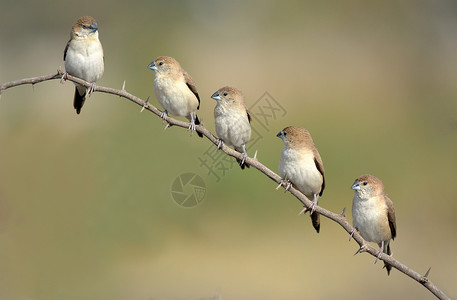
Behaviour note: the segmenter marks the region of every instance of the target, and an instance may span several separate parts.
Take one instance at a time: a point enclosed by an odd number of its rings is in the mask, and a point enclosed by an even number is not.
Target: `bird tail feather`
[[[392,267],[391,265],[385,262],[384,263],[384,267],[386,268],[388,275],[390,275],[390,270],[391,272]],[[390,247],[390,243],[388,242],[386,249],[384,252],[385,253],[388,255],[391,255],[392,253]]]
[[[311,214],[311,218],[312,224],[315,229],[318,234],[320,230],[320,214],[316,212],[314,212]]]
[[[197,114],[195,117],[195,125],[199,125],[201,124],[200,119],[199,121]],[[197,135],[201,138],[203,138],[203,134],[197,131]]]
[[[80,112],[83,106],[86,99],[86,88],[82,87],[83,88],[79,88],[77,87],[79,86],[75,87],[74,104],[73,102],[74,107],[76,110],[77,114],[80,114]]]

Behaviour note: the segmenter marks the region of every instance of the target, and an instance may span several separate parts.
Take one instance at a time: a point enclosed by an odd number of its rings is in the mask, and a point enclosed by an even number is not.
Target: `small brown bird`
[[[380,258],[383,252],[391,256],[390,244],[390,240],[396,238],[396,224],[395,213],[392,201],[386,194],[382,181],[372,175],[366,174],[357,178],[351,187],[355,191],[353,199],[352,213],[354,230],[359,231],[362,237],[369,242],[374,242],[378,244],[380,248],[375,262]],[[384,263],[389,276],[392,267],[386,263]]]
[[[245,144],[250,140],[251,134],[251,125],[250,127],[251,118],[246,108],[242,92],[235,88],[231,87],[223,87],[214,93],[211,98],[216,100],[217,102],[214,113],[216,132],[219,138],[218,148],[220,148],[224,142],[228,146],[233,145],[236,151],[243,153],[244,155],[242,160],[237,160],[240,165],[241,169],[250,166],[245,164],[247,153]]]
[[[284,146],[279,163],[279,172],[285,183],[289,180],[291,184],[305,195],[309,200],[313,199],[313,204],[310,211],[313,226],[318,233],[320,229],[320,215],[314,212],[314,207],[318,202],[318,196],[322,196],[325,185],[324,169],[322,160],[309,132],[304,128],[293,126],[289,126],[280,131],[277,136],[283,140]],[[285,188],[288,189],[288,184]]]
[[[69,40],[64,51],[64,56],[65,68],[67,73],[92,83],[92,86],[89,90],[89,96],[95,88],[95,82],[101,78],[104,72],[104,58],[103,49],[99,39],[98,28],[96,20],[90,16],[86,16],[81,18],[73,25]],[[84,104],[88,88],[75,83],[74,107],[78,115]],[[66,74],[62,77],[65,78]]]
[[[164,109],[164,111],[161,116],[164,121],[168,114],[169,113],[176,116],[184,116],[191,122],[188,129],[192,132],[195,131],[195,125],[201,124],[195,112],[200,108],[200,98],[194,82],[189,74],[181,68],[180,64],[174,58],[166,56],[161,56],[152,61],[148,66],[149,69],[154,70],[155,74],[154,85],[154,91],[158,101]],[[203,137],[201,133],[197,132],[198,136]]]

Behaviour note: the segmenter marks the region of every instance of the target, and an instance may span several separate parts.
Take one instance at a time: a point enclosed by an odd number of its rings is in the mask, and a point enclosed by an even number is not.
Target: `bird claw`
[[[62,84],[64,84],[68,77],[68,72],[63,72],[60,82]]]
[[[285,178],[281,180],[279,185],[276,188],[277,191],[281,186],[284,186],[285,188],[285,192],[289,190],[292,185],[291,181],[290,181],[286,178]]]
[[[286,182],[285,191],[288,191],[292,185],[291,181],[287,180]]]
[[[221,149],[223,144],[223,140],[221,139],[217,139],[218,143],[217,146],[217,150],[220,150]]]
[[[91,82],[91,87],[90,85],[88,96],[90,97],[92,93],[93,93],[96,88],[96,85],[94,81],[92,84]]]
[[[247,153],[245,153],[244,152],[243,157],[240,163],[240,166],[243,166],[245,162],[247,157]]]
[[[351,232],[349,239],[349,242],[351,240],[354,234],[354,233],[358,230],[354,227],[352,231]]]
[[[380,251],[378,251],[375,262],[373,263],[376,264],[379,259],[380,259],[383,252],[382,251],[381,249]]]
[[[167,111],[165,110],[161,113],[160,117],[162,118],[162,125],[168,116]]]
[[[188,130],[192,131],[190,133],[191,137],[194,130],[195,132],[195,122],[192,120],[189,125]]]
[[[307,210],[310,210],[310,215],[312,215],[315,210],[315,206],[317,205],[318,199],[317,194],[314,194],[314,198],[312,202],[312,204],[310,208]]]
[[[304,206],[304,207],[298,214],[298,216],[302,214],[306,215],[307,212],[310,211],[310,215],[312,215],[315,209],[316,208],[314,208],[317,202],[316,199],[317,201],[316,194],[315,196],[315,200],[312,201],[312,205],[309,207]]]
[[[315,209],[315,207],[316,203],[314,201],[309,209],[306,210],[310,210],[310,215],[312,215]]]
[[[374,263],[375,265],[377,262],[381,257],[383,253],[383,249],[381,247],[380,249],[376,254],[376,259]]]
[[[381,257],[383,253],[384,247],[384,241],[382,241],[380,247],[379,251],[376,254],[376,259],[374,263],[375,265],[377,262]]]

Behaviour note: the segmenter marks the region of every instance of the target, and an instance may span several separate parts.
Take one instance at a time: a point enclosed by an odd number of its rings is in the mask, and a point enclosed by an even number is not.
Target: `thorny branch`
[[[383,253],[380,259],[386,262],[401,272],[410,277],[425,287],[439,299],[451,299],[447,295],[428,279],[430,268],[424,276],[420,274],[412,269],[401,263],[393,257]],[[101,92],[116,95],[127,99],[137,104],[142,107],[141,111],[147,110],[160,117],[162,112],[157,108],[149,103],[149,98],[145,101],[129,93],[124,89],[125,81],[121,90],[100,86],[96,86],[94,92]],[[64,73],[59,69],[56,74],[41,76],[13,81],[5,83],[0,86],[0,97],[4,90],[21,85],[28,84],[35,84],[46,81],[56,79],[61,79]],[[354,229],[347,220],[345,216],[345,209],[340,215],[316,205],[315,211],[339,224],[349,235]],[[247,157],[246,163],[250,165],[264,174],[272,180],[279,184],[283,181],[281,177],[254,158]],[[354,240],[359,244],[360,249],[355,253],[366,252],[376,257],[378,250],[367,243],[357,231],[353,235]],[[300,201],[305,207],[309,208],[313,203],[292,186],[287,190]],[[196,130],[201,133],[216,146],[218,143],[217,138],[201,124],[196,126]],[[223,144],[221,150],[228,155],[241,160],[243,155]],[[166,120],[169,124],[185,128],[189,128],[189,123],[177,120],[168,116]],[[76,77],[68,75],[66,79],[90,88],[90,83]]]

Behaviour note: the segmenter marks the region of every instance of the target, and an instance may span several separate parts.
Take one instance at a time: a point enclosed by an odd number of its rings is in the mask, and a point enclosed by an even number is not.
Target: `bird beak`
[[[221,98],[219,94],[219,91],[216,91],[211,97],[212,99],[217,100],[221,100]]]
[[[358,181],[356,180],[351,187],[351,189],[359,191],[361,190],[360,186]]]
[[[283,134],[281,130],[280,132],[278,132],[277,136],[276,134],[277,137],[282,139]]]
[[[90,26],[89,34],[90,33],[92,33],[98,30],[98,25],[96,23],[92,23]]]
[[[148,68],[152,70],[156,71],[159,69],[155,66],[155,62],[154,61],[152,62],[148,65]]]

